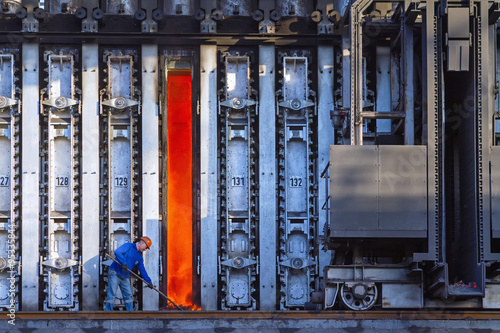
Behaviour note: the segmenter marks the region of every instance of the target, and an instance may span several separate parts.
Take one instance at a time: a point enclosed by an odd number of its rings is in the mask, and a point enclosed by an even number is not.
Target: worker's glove
[[[122,267],[123,270],[126,271],[127,271],[128,268],[126,264],[123,264]]]
[[[148,283],[147,286],[148,288],[153,289],[154,287],[152,283]]]

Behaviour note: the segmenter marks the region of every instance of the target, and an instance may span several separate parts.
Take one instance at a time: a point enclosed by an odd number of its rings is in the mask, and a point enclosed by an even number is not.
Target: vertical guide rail
[[[276,133],[275,86],[275,46],[273,44],[259,46],[259,127],[259,163],[258,167],[259,177],[259,261],[260,269],[259,280],[260,284],[259,289],[260,311],[271,311],[276,310],[276,297],[277,289],[275,268],[276,264],[276,254],[277,227],[276,174]]]
[[[219,272],[221,283],[221,289],[224,294],[221,305],[223,310],[238,309],[256,310],[256,302],[254,296],[256,275],[255,236],[255,142],[254,138],[255,128],[255,101],[251,99],[252,91],[250,83],[251,72],[250,65],[250,58],[247,54],[242,56],[229,54],[224,54],[222,58],[224,62],[224,70],[222,96],[219,106],[221,110],[219,115],[221,127],[220,152],[221,205],[220,219],[221,237],[221,247]]]
[[[279,233],[280,240],[279,249],[279,274],[281,289],[280,307],[282,310],[303,308],[306,302],[310,301],[311,286],[315,276],[317,263],[314,256],[314,247],[316,222],[314,190],[315,182],[314,163],[311,146],[314,141],[312,128],[314,103],[308,100],[313,93],[309,90],[308,73],[308,57],[295,55],[291,56],[282,55],[282,99],[278,104],[279,137],[278,150],[278,163]]]
[[[19,144],[20,124],[20,119],[18,107],[16,77],[15,57],[18,53],[13,50],[6,50],[0,53],[0,153],[3,157],[0,161],[0,244],[4,245],[0,247],[0,309],[6,310],[11,307],[11,301],[15,304],[14,310],[18,310],[19,305],[18,294],[18,280],[17,276],[19,261],[19,236],[18,232],[20,224],[20,148]],[[10,284],[13,278],[15,283]],[[14,290],[10,289],[13,285]]]
[[[142,105],[142,133],[147,133],[142,138],[142,191],[143,203],[142,212],[143,234],[148,236],[154,244],[150,251],[146,251],[145,265],[153,284],[159,286],[159,251],[160,247],[159,220],[159,151],[158,90],[158,49],[157,45],[142,45],[142,88],[143,92]],[[159,296],[152,290],[145,288],[143,290],[143,310],[159,310]]]
[[[200,52],[200,125],[200,160],[201,184],[200,188],[201,206],[201,253],[200,257],[201,263],[201,306],[204,311],[217,310],[217,214],[217,106],[216,102],[217,72],[217,45],[200,45]]]
[[[95,311],[99,309],[99,242],[100,238],[99,213],[99,179],[100,175],[99,164],[99,111],[97,102],[99,98],[99,68],[98,44],[87,43],[82,45],[82,132],[86,136],[82,143],[82,200],[81,223],[81,238],[82,296],[82,311]]]
[[[23,198],[21,206],[21,225],[22,239],[30,241],[22,241],[22,248],[21,271],[22,281],[21,310],[26,311],[39,311],[39,305],[39,257],[40,228],[39,217],[39,146],[39,47],[39,43],[24,43],[22,47],[22,97],[22,124],[23,128],[22,135],[22,174]]]
[[[334,139],[334,135],[335,131],[330,118],[330,113],[333,109],[334,97],[333,98],[334,82],[334,50],[333,46],[323,45],[325,46],[318,46],[318,154],[317,169],[322,170],[324,166],[329,163],[330,154],[330,150],[329,146],[335,144]],[[318,177],[318,202],[321,204],[328,200],[328,191],[322,190],[328,187],[329,183],[329,178]],[[329,218],[329,210],[321,211],[320,212],[316,235],[322,234],[325,225]],[[325,251],[319,251],[319,269],[320,275],[326,265],[329,265],[330,259],[330,254]],[[321,247],[317,241],[316,247]]]
[[[103,224],[106,229],[103,233],[104,237],[103,251],[112,253],[124,243],[133,241],[138,235],[140,205],[139,201],[140,149],[138,137],[138,126],[139,108],[138,93],[134,87],[135,79],[134,61],[136,56],[133,51],[123,53],[117,50],[104,53],[107,77],[104,79],[108,86],[100,93],[105,96],[102,102],[102,130],[103,142],[102,181],[105,189],[102,200],[102,209]],[[135,296],[137,291],[134,287],[133,293]],[[116,301],[120,302],[121,298],[119,296]]]
[[[44,55],[47,75],[47,87],[41,91],[48,95],[43,101],[43,108],[41,125],[43,129],[42,133],[41,172],[42,170],[41,189],[43,236],[42,241],[44,258],[42,263],[45,289],[44,310],[79,310],[78,292],[79,278],[78,266],[79,262],[80,188],[79,157],[79,125],[80,121],[78,91],[75,87],[75,52],[61,51],[57,54],[47,50]]]

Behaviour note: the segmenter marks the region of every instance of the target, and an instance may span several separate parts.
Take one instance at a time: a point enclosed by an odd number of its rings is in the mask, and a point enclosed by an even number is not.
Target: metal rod
[[[182,311],[184,310],[174,302],[159,290],[156,288],[154,287],[150,288],[156,291],[166,299],[170,302],[177,308]],[[128,271],[144,283],[149,284],[137,274],[127,268]],[[121,266],[122,266],[122,264],[118,262],[115,258],[111,257],[107,252],[106,255],[107,256]]]

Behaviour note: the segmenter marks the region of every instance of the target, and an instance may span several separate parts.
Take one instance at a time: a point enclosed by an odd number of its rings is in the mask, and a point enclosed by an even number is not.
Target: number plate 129
[[[123,175],[118,175],[114,177],[114,183],[113,181],[114,187],[128,187],[129,182],[128,181],[128,177]]]

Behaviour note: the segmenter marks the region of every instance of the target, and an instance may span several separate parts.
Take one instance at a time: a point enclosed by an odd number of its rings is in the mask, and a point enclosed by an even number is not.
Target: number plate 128
[[[62,186],[66,187],[69,186],[69,176],[58,176],[55,178],[56,184],[54,185],[58,186]]]

